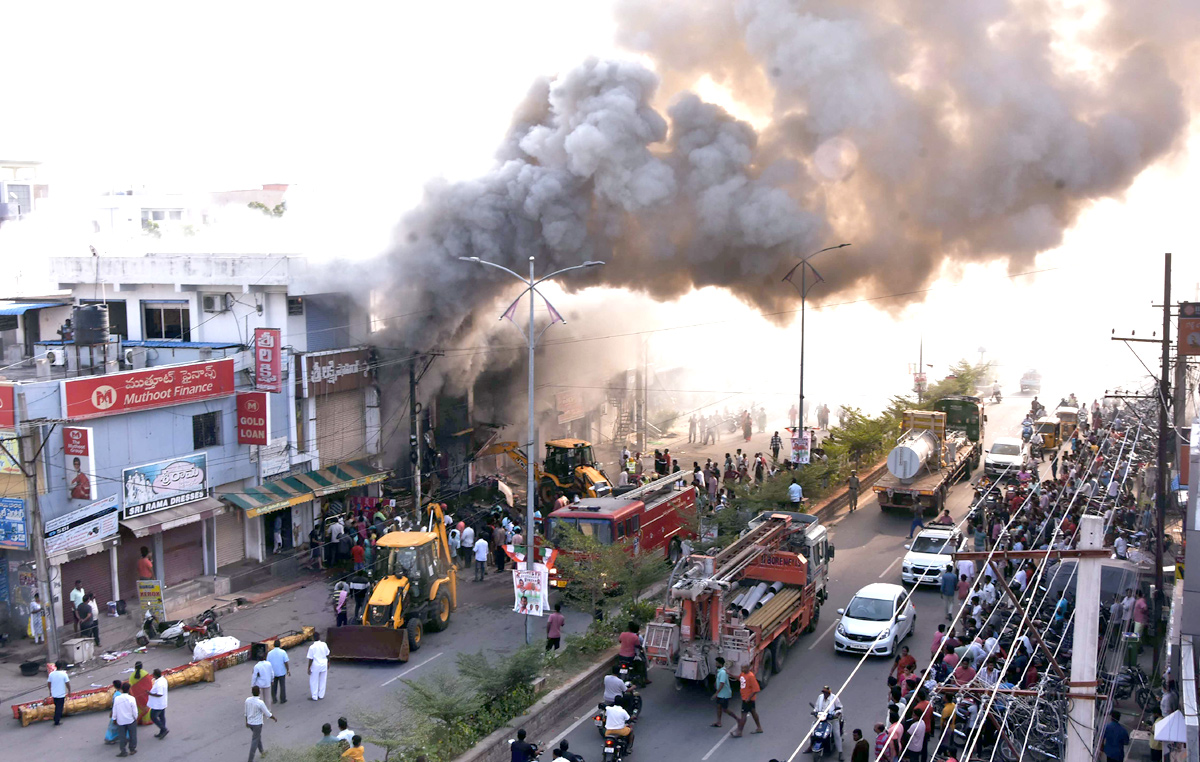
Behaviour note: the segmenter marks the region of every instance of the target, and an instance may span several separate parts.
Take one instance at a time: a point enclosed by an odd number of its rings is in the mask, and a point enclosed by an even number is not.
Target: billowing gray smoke
[[[627,0],[617,8],[619,42],[652,60],[656,73],[638,63],[590,60],[554,79],[536,83],[518,110],[493,172],[472,181],[430,186],[424,203],[405,219],[390,259],[396,284],[425,315],[406,326],[406,347],[469,346],[484,343],[512,281],[492,270],[460,263],[457,256],[479,256],[524,271],[528,255],[538,256],[538,272],[597,258],[610,264],[564,283],[573,288],[606,283],[667,300],[702,286],[721,286],[766,312],[789,309],[795,294],[778,282],[800,255],[845,240],[854,247],[823,255],[824,299],[851,293],[893,293],[920,289],[937,276],[943,265],[1006,259],[1014,271],[1028,267],[1036,254],[1054,246],[1089,201],[1123,192],[1142,169],[1177,147],[1187,125],[1200,2],[1116,3],[1065,43],[1049,32],[1058,4],[996,0],[960,3],[901,0],[856,4],[791,0]],[[761,133],[686,90],[707,75],[769,124]],[[498,357],[470,353],[474,367],[456,367],[468,378]]]

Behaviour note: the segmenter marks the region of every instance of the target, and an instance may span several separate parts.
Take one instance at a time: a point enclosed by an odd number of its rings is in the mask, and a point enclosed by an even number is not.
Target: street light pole
[[[824,280],[819,273],[809,262],[811,258],[825,251],[847,247],[850,243],[843,243],[838,245],[827,247],[803,257],[799,263],[790,270],[783,280],[791,283],[795,287],[796,283],[792,279],[797,268],[801,270],[801,283],[798,288],[801,298],[801,326],[800,349],[799,402],[796,435],[800,435],[804,427],[804,375],[806,298],[808,289],[807,278],[807,272],[810,268],[814,273],[816,280],[813,285]]]
[[[527,484],[526,517],[526,557],[527,569],[531,569],[534,562],[535,514],[536,487],[535,482],[535,435],[535,350],[541,334],[534,335],[534,297],[538,285],[563,273],[603,265],[603,261],[587,261],[582,264],[560,269],[540,278],[535,278],[535,257],[529,256],[529,278],[523,277],[507,267],[475,257],[459,257],[459,259],[496,268],[508,273],[526,286],[525,293],[529,294],[529,322],[527,327],[528,365],[527,393],[528,399],[528,437],[526,470]],[[526,643],[532,642],[531,625],[533,620],[526,614]],[[515,315],[516,301],[499,319]],[[551,322],[567,322],[550,307],[554,316]],[[542,333],[549,328],[548,324]]]

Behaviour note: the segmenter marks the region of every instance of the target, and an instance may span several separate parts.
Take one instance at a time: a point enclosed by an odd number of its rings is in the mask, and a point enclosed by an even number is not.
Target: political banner
[[[111,495],[60,517],[46,521],[44,533],[46,550],[49,555],[59,554],[86,546],[116,535],[118,531],[119,505],[118,496]]]
[[[534,564],[533,570],[513,569],[513,578],[515,598],[514,612],[536,616],[543,616],[549,607],[549,599],[548,595],[549,579],[548,568],[543,564]]]
[[[796,465],[806,465],[810,463],[811,437],[811,432],[806,430],[801,432],[797,435],[793,429],[791,441],[792,449],[792,463]]]

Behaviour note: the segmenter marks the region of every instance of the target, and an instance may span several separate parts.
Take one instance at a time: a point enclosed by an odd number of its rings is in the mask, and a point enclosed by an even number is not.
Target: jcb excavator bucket
[[[404,630],[381,627],[351,625],[331,628],[327,631],[327,641],[331,659],[394,661],[407,662],[409,657],[408,633]]]

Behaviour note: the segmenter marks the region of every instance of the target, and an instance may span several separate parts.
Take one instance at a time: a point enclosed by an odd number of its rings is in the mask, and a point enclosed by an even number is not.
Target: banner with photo
[[[515,595],[514,612],[536,616],[543,616],[549,607],[548,583],[548,568],[543,564],[534,564],[533,570],[513,569],[514,591]]]
[[[123,471],[124,517],[129,518],[200,500],[207,496],[207,456],[203,451],[189,455],[130,468]]]

